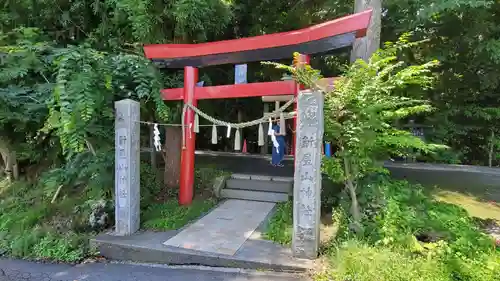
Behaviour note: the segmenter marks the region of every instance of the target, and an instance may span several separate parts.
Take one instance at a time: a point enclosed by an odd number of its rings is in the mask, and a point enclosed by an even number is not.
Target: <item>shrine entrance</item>
[[[151,249],[144,258],[150,262],[153,257],[160,262],[177,263],[180,256],[187,256],[188,262],[219,267],[222,260],[231,261],[222,265],[246,267],[251,263],[258,268],[280,262],[279,268],[300,268],[304,263],[304,259],[315,259],[318,255],[322,181],[321,164],[324,126],[323,113],[324,92],[316,90],[308,90],[291,80],[202,87],[198,83],[198,67],[288,58],[296,51],[303,53],[294,60],[296,67],[301,67],[309,62],[309,55],[326,52],[351,45],[359,37],[364,36],[370,21],[371,11],[367,11],[296,31],[218,42],[188,45],[184,44],[149,45],[144,47],[146,57],[154,61],[159,67],[184,68],[184,88],[161,90],[164,101],[180,100],[184,102],[181,127],[182,135],[181,167],[179,203],[185,205],[192,203],[193,195],[196,135],[199,131],[201,117],[211,123],[212,143],[217,143],[219,134],[229,135],[234,134],[234,150],[242,151],[241,129],[255,126],[259,131],[258,145],[264,148],[267,135],[264,127],[270,118],[279,118],[280,128],[287,129],[286,120],[289,119],[291,158],[289,170],[293,177],[266,177],[267,181],[279,186],[282,192],[266,193],[264,177],[258,173],[237,178],[234,174],[227,182],[226,193],[238,192],[248,195],[248,186],[255,188],[253,197],[234,198],[229,194],[223,198],[229,198],[197,221],[173,233],[156,234],[138,233],[140,216],[139,127],[140,106],[138,102],[131,100],[122,100],[115,103],[116,114],[115,127],[115,235],[132,236],[124,239],[126,243],[116,241],[115,237],[107,237],[100,240],[102,252],[119,246],[121,258]],[[198,108],[198,101],[207,99],[246,98],[259,96],[267,105],[268,111],[256,120],[233,123],[215,119]],[[293,228],[292,251],[254,236],[261,225],[271,213],[277,202],[289,200],[293,195]],[[334,78],[325,78],[319,81],[324,88],[333,84]],[[292,111],[285,112],[290,106]]]
[[[196,128],[195,124],[197,115],[203,115],[197,108],[199,100],[210,99],[244,98],[253,97],[273,97],[284,96],[284,100],[290,97],[296,98],[302,86],[290,80],[201,87],[196,85],[199,81],[198,72],[199,67],[227,64],[238,64],[255,61],[273,60],[291,58],[294,52],[298,52],[302,54],[296,64],[301,64],[309,62],[309,55],[328,52],[337,49],[351,46],[356,38],[365,36],[370,20],[371,10],[295,31],[231,40],[197,44],[157,44],[144,46],[145,56],[153,61],[158,67],[173,68],[184,68],[184,87],[180,88],[160,90],[164,101],[182,100],[184,104],[184,110],[182,119],[183,127],[183,145],[181,153],[181,166],[179,204],[191,204],[193,196]],[[333,78],[325,78],[320,82],[328,85],[333,85]],[[291,142],[291,155],[295,150],[295,139],[292,135]],[[296,119],[293,118],[292,132],[296,130]],[[292,100],[294,111],[297,104]],[[242,148],[234,147],[238,152]]]

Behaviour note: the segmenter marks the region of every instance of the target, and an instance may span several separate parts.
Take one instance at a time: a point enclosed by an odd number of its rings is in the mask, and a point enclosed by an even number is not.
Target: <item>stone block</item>
[[[115,123],[115,234],[121,236],[134,234],[139,228],[140,224],[140,146],[139,142],[140,132],[140,103],[129,99],[126,99],[115,102],[115,112],[116,116]]]
[[[319,235],[320,225],[321,201],[321,186],[322,180],[321,169],[322,149],[324,128],[323,111],[323,93],[319,91],[301,91],[298,96],[297,107],[298,117],[297,115],[296,148],[295,152],[296,158],[296,164],[294,176],[294,185],[293,216],[294,220],[292,246],[292,250],[295,257],[300,258],[313,259],[317,258],[320,239]]]

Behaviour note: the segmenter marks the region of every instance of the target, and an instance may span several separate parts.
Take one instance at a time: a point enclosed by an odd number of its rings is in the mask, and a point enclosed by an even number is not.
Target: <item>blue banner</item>
[[[238,64],[240,65],[235,65],[235,84],[246,84],[247,82],[247,64]]]

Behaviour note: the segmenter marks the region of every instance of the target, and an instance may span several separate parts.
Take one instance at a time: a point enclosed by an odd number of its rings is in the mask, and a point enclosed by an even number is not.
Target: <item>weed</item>
[[[288,245],[292,242],[293,226],[293,201],[288,201],[286,202],[282,202],[277,204],[276,212],[271,219],[266,231],[264,234],[264,238],[279,243],[283,245]]]
[[[152,204],[148,209],[144,211],[141,220],[143,222],[142,226],[147,229],[158,230],[174,230],[182,227],[191,221],[196,219],[211,209],[216,204],[216,200],[212,199],[197,199],[193,200],[192,204],[188,206],[179,206],[177,199],[172,199],[164,203],[160,203]]]

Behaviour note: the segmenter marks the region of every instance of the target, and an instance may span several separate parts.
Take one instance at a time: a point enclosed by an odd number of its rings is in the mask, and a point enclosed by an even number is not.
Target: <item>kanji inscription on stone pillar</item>
[[[321,166],[323,135],[324,131],[323,110],[323,93],[320,91],[312,91],[306,90],[299,93],[297,103],[297,121],[295,159],[293,219],[294,219],[292,249],[294,256],[299,258],[314,259],[318,256],[321,201]]]
[[[139,145],[140,129],[139,123],[140,119],[140,103],[129,99],[126,99],[115,102],[115,110],[116,114],[115,125],[115,235],[119,235],[124,236],[133,234],[139,229],[140,221],[140,158],[140,149]]]

